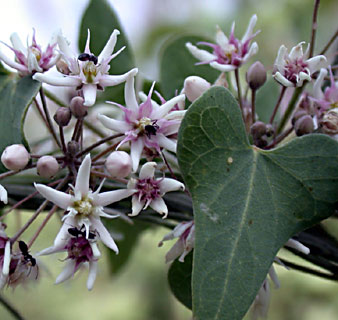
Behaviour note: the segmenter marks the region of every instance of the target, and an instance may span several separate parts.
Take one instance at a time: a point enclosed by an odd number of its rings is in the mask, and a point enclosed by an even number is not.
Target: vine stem
[[[0,295],[0,302],[14,318],[20,320],[24,320],[24,319],[21,315],[2,295]]]
[[[279,107],[282,100],[286,91],[287,87],[283,86],[279,96],[278,101],[277,101],[272,114],[270,118],[269,123],[272,124],[274,120],[274,119]]]
[[[309,57],[307,58],[311,58],[313,55],[314,50],[316,33],[317,29],[317,22],[318,10],[320,2],[320,0],[315,0],[313,15],[312,21],[311,32],[311,36],[309,52]]]
[[[320,55],[322,55],[326,53],[326,52],[336,39],[338,36],[338,29],[337,29],[333,36],[330,39],[326,45],[322,50],[320,53]]]
[[[238,95],[239,105],[242,112],[243,113],[242,96],[240,82],[240,80],[238,68],[234,70],[236,82]]]

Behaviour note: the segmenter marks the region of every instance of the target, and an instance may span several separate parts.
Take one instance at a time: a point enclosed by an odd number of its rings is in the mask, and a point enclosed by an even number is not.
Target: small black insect
[[[29,255],[28,247],[24,241],[19,241],[19,248],[26,262],[30,262],[30,263],[33,268],[36,264],[36,260],[30,253]]]
[[[71,228],[68,228],[68,230],[69,234],[75,237],[80,237],[80,236],[85,238],[86,236],[86,231],[81,228],[80,230],[75,227]],[[91,232],[89,232],[88,240],[89,239],[93,239],[95,238],[95,234]]]
[[[96,65],[98,63],[98,59],[95,55],[86,53],[83,53],[78,56],[78,60],[83,61],[90,61],[94,63]]]
[[[146,134],[149,139],[151,138],[151,135],[156,135],[157,131],[159,128],[159,127],[156,123],[157,120],[154,120],[152,124],[153,125],[146,125],[144,128]]]

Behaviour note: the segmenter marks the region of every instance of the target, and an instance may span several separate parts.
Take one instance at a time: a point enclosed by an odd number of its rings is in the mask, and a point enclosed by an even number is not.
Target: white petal
[[[237,68],[236,67],[230,64],[220,64],[220,63],[213,61],[215,62],[211,62],[210,65],[213,68],[218,70],[222,72],[228,72],[233,71]]]
[[[142,167],[139,174],[139,179],[153,178],[155,173],[155,170],[157,166],[156,162],[146,162]]]
[[[177,144],[176,140],[170,139],[161,134],[158,134],[157,137],[158,142],[160,146],[172,152],[176,153],[176,150]]]
[[[2,274],[6,276],[9,274],[9,270],[11,258],[11,245],[10,240],[8,240],[5,245],[4,256],[3,264],[2,269]]]
[[[328,71],[326,70],[328,69],[322,68],[321,67],[319,75],[316,80],[313,86],[313,94],[315,98],[319,99],[323,99],[324,97],[324,95],[322,91],[322,87],[324,80],[324,79],[327,75]]]
[[[84,99],[85,100],[83,104],[85,106],[89,107],[94,105],[96,100],[97,89],[97,85],[95,84],[84,84],[82,88]]]
[[[173,111],[167,114],[165,117],[166,120],[182,120],[187,110],[175,110],[177,111]]]
[[[98,265],[97,261],[90,261],[89,264],[89,272],[87,282],[87,288],[89,291],[92,290],[97,275]]]
[[[90,29],[87,29],[87,37],[85,46],[84,53],[86,53],[91,54],[90,49]]]
[[[293,239],[289,239],[286,243],[285,246],[287,246],[291,248],[295,249],[303,253],[304,254],[308,255],[310,253],[310,249],[302,244],[302,243]]]
[[[8,196],[7,191],[0,183],[0,201],[1,201],[6,204],[8,203]]]
[[[138,138],[137,140],[133,141],[131,141],[130,154],[132,160],[132,164],[133,172],[136,172],[138,167],[141,156],[144,146],[144,142],[142,138]]]
[[[135,112],[139,109],[139,106],[136,99],[134,84],[134,75],[131,74],[127,79],[125,85],[125,102],[127,107]]]
[[[117,36],[121,33],[116,29],[115,29],[110,36],[110,37],[105,46],[101,52],[98,57],[98,61],[99,63],[109,58],[112,54],[117,41]]]
[[[183,241],[179,239],[172,247],[167,253],[165,257],[165,262],[168,263],[173,261],[177,258],[182,254],[184,250],[184,246]]]
[[[257,54],[259,47],[258,49],[258,45],[255,41],[250,47],[250,48],[247,54],[243,57],[242,62],[243,64],[247,62],[253,55]]]
[[[327,60],[325,56],[323,55],[319,55],[314,57],[313,57],[307,60],[308,66],[309,69],[311,74],[315,72],[321,68],[323,68],[327,67]]]
[[[166,217],[168,213],[168,209],[163,199],[162,198],[158,198],[154,200],[148,205],[152,208],[152,209],[162,215],[163,215],[162,219],[166,218]]]
[[[159,187],[162,195],[168,192],[180,190],[184,191],[185,189],[185,188],[184,184],[174,179],[170,178],[164,178],[160,183]]]
[[[11,42],[14,49],[19,51],[23,53],[26,57],[27,55],[27,49],[23,44],[20,38],[16,32],[14,33],[12,33],[10,37]]]
[[[304,72],[300,72],[299,74],[299,78],[297,82],[297,86],[301,86],[302,85],[304,80],[311,81],[311,76]]]
[[[222,49],[225,51],[228,45],[229,41],[225,34],[224,33],[220,28],[219,26],[216,26],[216,43],[221,46]]]
[[[94,229],[96,229],[101,240],[106,246],[116,252],[117,255],[119,251],[119,250],[112,237],[108,231],[100,220],[101,219],[92,219],[92,225]]]
[[[124,121],[117,120],[113,119],[101,114],[98,114],[97,117],[100,122],[106,127],[117,132],[124,133],[132,129],[132,126],[131,126],[127,123]]]
[[[249,39],[252,36],[254,27],[255,27],[257,20],[257,16],[255,13],[251,18],[249,24],[245,33],[241,40],[242,42],[243,43]]]
[[[270,268],[268,273],[272,281],[274,282],[276,289],[280,288],[280,283],[277,275],[273,265]]]
[[[68,260],[66,263],[66,265],[60,274],[56,279],[55,284],[58,284],[63,282],[67,280],[73,276],[75,268],[75,261],[73,260]]]
[[[77,175],[75,187],[75,193],[76,195],[79,191],[80,192],[82,196],[86,196],[88,194],[89,190],[90,171],[91,167],[91,161],[90,154],[87,154],[87,155],[81,164]]]
[[[54,240],[54,248],[57,249],[64,247],[68,240],[70,236],[68,229],[71,228],[76,227],[76,223],[73,217],[70,216],[65,219],[57,235]]]
[[[166,116],[169,112],[176,104],[185,100],[185,95],[183,94],[181,94],[169,100],[158,108],[154,109],[151,115],[152,118],[155,119],[160,119]]]
[[[35,73],[32,78],[35,80],[56,86],[64,86],[77,87],[81,85],[83,81],[79,78],[72,77],[68,76],[61,77],[55,76],[51,76],[44,73],[45,74],[39,73]]]
[[[135,68],[122,75],[105,75],[99,78],[99,84],[104,87],[109,86],[114,86],[124,82],[130,77],[134,77],[137,74],[138,70],[139,69]]]
[[[122,189],[120,190],[109,191],[107,192],[101,193],[97,195],[96,205],[101,206],[103,207],[113,203],[119,201],[132,195],[136,191],[133,189]]]
[[[273,78],[281,84],[286,87],[294,87],[295,85],[290,81],[283,76],[280,72],[276,72],[273,76]]]
[[[284,72],[284,67],[286,63],[285,58],[285,57],[287,53],[287,49],[284,45],[280,45],[282,46],[280,47],[274,64],[278,70],[280,72]]]
[[[59,207],[65,210],[66,208],[70,206],[72,196],[63,192],[59,191],[47,186],[40,184],[33,183],[36,189],[43,197],[57,205]]]
[[[89,242],[90,245],[93,253],[93,255],[95,258],[99,258],[101,255],[100,251],[99,250],[96,242]]]
[[[135,194],[132,198],[132,213],[127,215],[132,216],[137,216],[143,208],[145,204],[145,201],[139,201],[139,197],[136,195]]]
[[[32,72],[34,71],[43,72],[43,70],[39,65],[35,55],[33,54],[32,54],[31,50],[28,51],[27,62],[27,66],[29,71]]]
[[[67,40],[62,34],[58,34],[57,39],[58,45],[60,49],[61,52],[68,58],[74,58],[76,56],[72,51],[69,46]]]
[[[302,58],[304,54],[303,53],[302,45],[306,43],[303,41],[302,41],[292,48],[289,54],[290,59],[293,61],[297,59]]]
[[[205,62],[217,59],[217,57],[209,52],[205,50],[199,49],[195,46],[189,42],[185,44],[187,48],[194,57],[203,62]]]
[[[18,63],[8,57],[0,50],[0,60],[1,60],[6,64],[11,67],[19,71],[23,72],[27,72],[27,68],[25,66]]]

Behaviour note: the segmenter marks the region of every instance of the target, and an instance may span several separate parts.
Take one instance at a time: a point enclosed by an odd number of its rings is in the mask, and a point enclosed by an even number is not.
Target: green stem
[[[20,320],[24,320],[24,319],[16,309],[1,295],[0,296],[0,302],[14,318]]]
[[[287,122],[291,116],[296,106],[296,103],[305,86],[304,85],[301,87],[297,87],[295,90],[286,110],[280,123],[277,130],[277,134],[281,133],[281,132],[284,128]]]

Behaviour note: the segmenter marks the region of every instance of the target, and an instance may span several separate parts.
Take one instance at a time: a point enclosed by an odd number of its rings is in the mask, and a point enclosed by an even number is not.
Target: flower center
[[[37,62],[39,62],[41,58],[41,54],[40,50],[33,46],[31,46],[30,49],[33,54],[36,58]]]
[[[94,63],[95,62],[90,61],[86,61],[83,66],[82,69],[83,73],[86,78],[86,82],[89,83],[93,83],[95,78],[96,77],[98,72],[97,67]]]
[[[76,201],[73,204],[73,208],[80,214],[87,216],[91,215],[94,206],[93,206],[92,202],[88,197],[84,197],[83,199]]]
[[[138,196],[140,201],[151,201],[161,196],[160,190],[159,188],[159,184],[162,180],[155,180],[151,178],[148,178],[144,179],[139,179],[137,183],[136,187],[138,190],[137,194]]]
[[[300,71],[301,72],[305,72],[303,73],[309,74],[308,66],[306,62],[305,62],[300,58],[293,61],[287,61],[287,63],[285,67],[285,78],[294,83],[297,83]]]
[[[93,253],[90,245],[88,240],[84,237],[76,237],[70,239],[66,246],[67,252],[68,250],[68,259],[74,259],[80,262],[90,261],[93,256]]]

